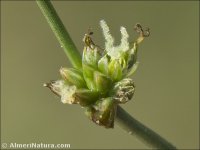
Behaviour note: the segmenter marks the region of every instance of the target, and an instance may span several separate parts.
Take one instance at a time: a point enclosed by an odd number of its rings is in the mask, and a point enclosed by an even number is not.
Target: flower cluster
[[[137,49],[138,45],[144,38],[144,37],[149,35],[149,31],[147,28],[144,32],[140,24],[136,24],[135,28],[138,33],[139,31],[139,37],[135,42],[129,43],[128,39],[129,35],[124,27],[120,27],[121,35],[121,42],[119,46],[114,46],[114,39],[110,33],[109,28],[104,20],[100,20],[100,25],[103,31],[103,34],[105,38],[105,48],[103,49],[101,48],[93,42],[91,36],[92,32],[85,35],[83,40],[85,44],[82,57],[82,69],[80,70],[73,68],[61,68],[60,72],[62,79],[57,81],[53,81],[49,83],[44,84],[44,86],[49,87],[52,92],[61,97],[61,102],[71,104],[78,104],[86,108],[86,115],[94,122],[99,125],[105,126],[107,128],[114,128],[114,120],[118,104],[126,103],[127,101],[131,100],[134,94],[135,88],[133,80],[129,78],[135,71],[138,65],[137,58]]]

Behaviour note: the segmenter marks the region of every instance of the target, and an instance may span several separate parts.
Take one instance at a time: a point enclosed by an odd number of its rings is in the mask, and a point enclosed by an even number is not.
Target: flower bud
[[[95,69],[88,65],[84,64],[82,64],[83,71],[83,75],[87,86],[90,90],[96,90],[96,83],[95,85],[93,78],[94,80],[94,75]]]
[[[122,69],[120,64],[118,60],[117,59],[113,59],[113,61],[112,59],[108,66],[109,74],[112,80],[115,81],[119,81],[122,77]]]
[[[99,59],[100,59],[100,56],[96,47],[94,48],[96,49],[92,49],[89,47],[85,47],[83,52],[82,61],[83,63],[91,66],[95,68],[97,68],[97,64]]]
[[[110,78],[109,78],[105,75],[97,71],[95,71],[94,74],[94,81],[96,85],[96,90],[100,92],[101,94],[105,94],[109,89],[110,91],[110,88],[112,84],[112,82]]]
[[[90,35],[91,35],[91,31],[89,34],[85,34],[84,38],[83,39],[83,40],[85,44],[85,46],[83,52],[82,59],[82,63],[85,64],[89,65],[96,69],[97,67],[98,60],[100,59],[100,54],[99,47],[94,44]]]
[[[90,90],[95,90],[101,92],[102,94],[107,92],[107,91],[111,85],[111,79],[109,78],[105,75],[100,72],[95,70],[95,69],[88,65],[83,64],[83,72],[84,78],[86,82],[87,86]]]
[[[60,73],[63,79],[69,83],[76,86],[78,88],[82,88],[86,87],[86,84],[81,71],[78,70],[73,68],[61,68],[60,71]]]
[[[110,56],[106,55],[104,56],[99,60],[98,65],[98,69],[103,73],[106,75],[108,75],[108,67],[109,57]]]

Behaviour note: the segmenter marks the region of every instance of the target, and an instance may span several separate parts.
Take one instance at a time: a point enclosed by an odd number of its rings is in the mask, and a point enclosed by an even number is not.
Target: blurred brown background
[[[130,40],[137,36],[132,27],[138,22],[145,26],[151,27],[151,36],[142,43],[139,49],[139,60],[140,64],[136,73],[133,77],[136,85],[136,92],[133,100],[122,106],[132,115],[170,141],[180,149],[199,149],[199,48],[198,44],[199,38],[199,2],[179,1],[181,2],[167,1],[163,2],[145,1],[118,1],[108,2],[54,1],[53,3],[57,11],[78,48],[82,53],[83,45],[82,38],[87,31],[88,27],[92,27],[94,34],[94,41],[102,46],[104,42],[99,23],[100,19],[105,19],[111,28],[111,32],[118,43],[120,39],[120,34],[119,29],[121,25],[126,27],[130,36]],[[65,105],[61,103],[59,99],[48,90],[41,85],[52,79],[56,79],[60,78],[58,71],[61,66],[70,66],[68,60],[37,5],[34,1],[1,1],[1,117],[2,143],[16,142],[17,143],[70,143],[72,148],[78,148],[92,149],[96,148],[129,149],[147,148],[142,142],[126,133],[116,125],[114,129],[105,129],[94,124],[84,115],[83,109],[75,105]]]

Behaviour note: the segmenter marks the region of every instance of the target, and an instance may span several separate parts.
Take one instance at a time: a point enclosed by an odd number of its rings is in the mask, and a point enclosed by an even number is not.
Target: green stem
[[[136,137],[142,141],[147,145],[153,148],[160,149],[176,149],[175,146],[174,146],[167,141],[155,132],[144,125],[135,119],[122,108],[119,106],[118,105],[117,112],[116,121],[120,127],[124,129],[126,131],[131,135],[132,135]]]
[[[57,14],[53,6],[49,0],[38,0],[36,1],[39,7],[46,19],[51,28],[58,40],[61,45],[61,47],[63,47],[65,52],[68,57],[69,60],[73,66],[74,67],[78,69],[81,69],[82,67],[81,60],[81,56],[74,43],[70,37],[70,36],[64,26],[61,20]]]
[[[60,43],[64,48],[66,54],[73,66],[79,69],[81,69],[81,58],[79,53],[69,35],[62,22],[58,16],[54,8],[49,0],[37,0],[37,3],[43,14],[47,20],[57,38]],[[177,149],[163,138],[153,131],[145,126],[141,123],[135,119],[119,106],[118,107],[117,112],[116,121],[120,127],[121,127],[125,130],[130,134],[135,136],[151,147],[153,148],[160,149]]]

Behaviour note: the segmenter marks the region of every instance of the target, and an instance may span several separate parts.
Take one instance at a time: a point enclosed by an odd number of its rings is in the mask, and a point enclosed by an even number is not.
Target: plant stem
[[[79,53],[69,35],[62,22],[58,16],[54,8],[49,0],[37,0],[37,3],[43,14],[47,20],[57,38],[60,43],[64,48],[66,54],[73,66],[79,69],[81,69],[81,58]],[[116,121],[120,127],[121,127],[130,134],[134,135],[148,145],[153,148],[160,149],[176,149],[173,145],[168,142],[163,138],[153,131],[145,126],[141,123],[135,119],[119,106],[118,106],[116,118]]]
[[[152,130],[147,127],[135,119],[122,108],[123,107],[118,106],[117,111],[116,121],[120,127],[124,129],[126,131],[131,135],[135,136],[142,141],[147,145],[153,148],[160,149],[176,149],[175,147],[159,135]]]
[[[70,36],[64,26],[61,20],[57,14],[53,6],[49,0],[38,0],[36,1],[39,7],[46,19],[51,28],[59,42],[64,49],[64,51],[68,57],[69,61],[71,62],[72,66],[78,69],[81,69],[82,67],[81,60],[81,56],[74,43],[70,37]]]

